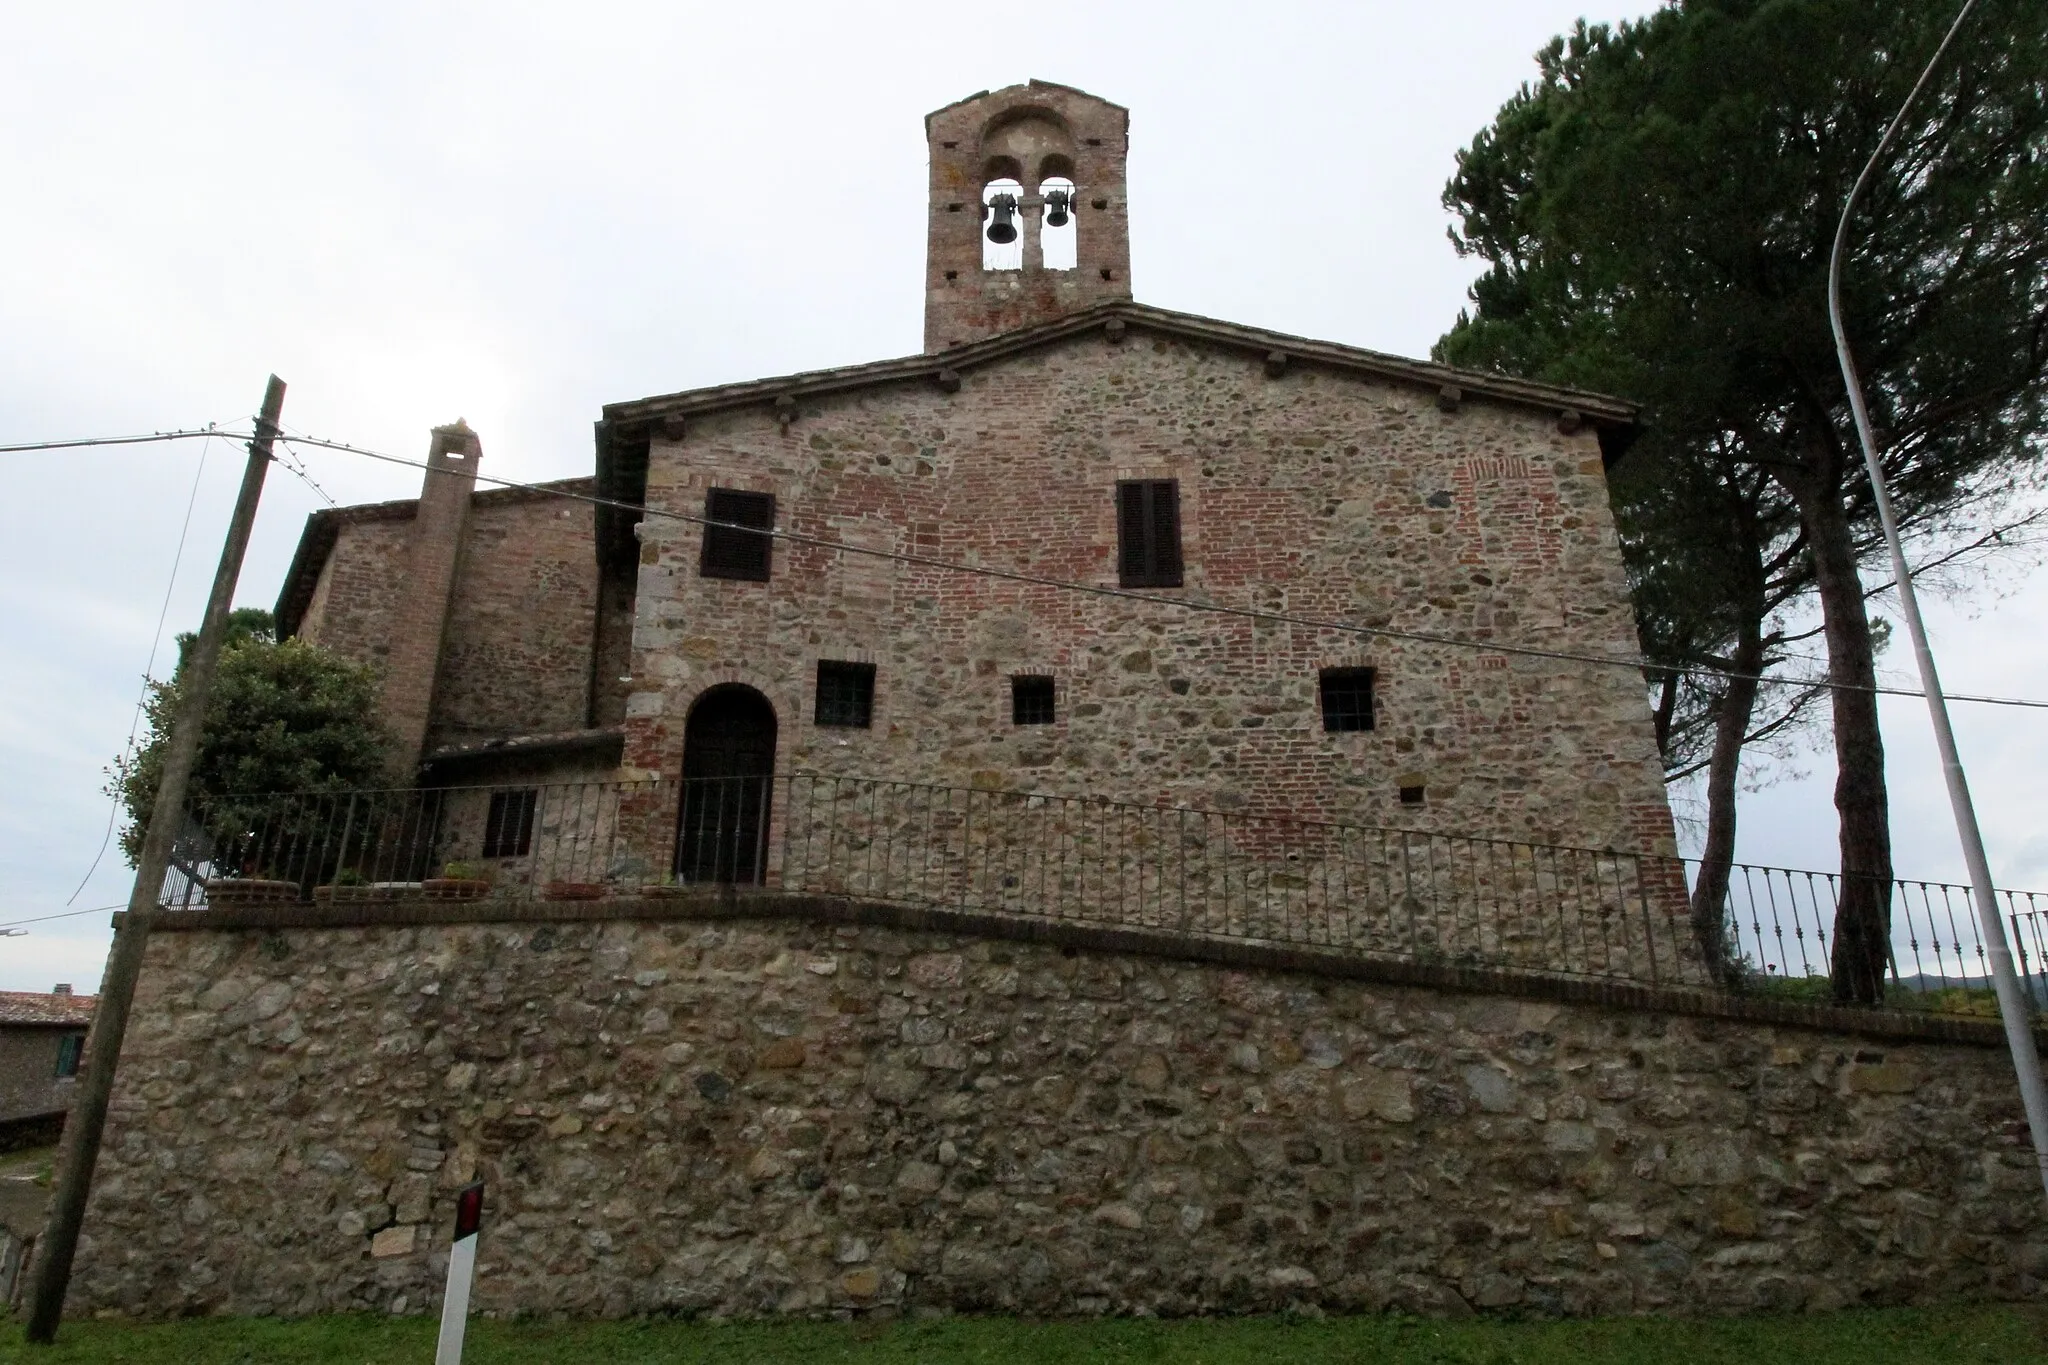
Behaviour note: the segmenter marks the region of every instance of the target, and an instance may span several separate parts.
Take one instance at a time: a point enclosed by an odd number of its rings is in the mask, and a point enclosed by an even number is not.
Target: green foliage
[[[1127,1319],[1049,1322],[967,1317],[935,1322],[759,1323],[471,1321],[464,1356],[473,1365],[551,1365],[595,1359],[625,1365],[775,1365],[830,1361],[856,1365],[946,1361],[980,1365],[1078,1365],[1082,1362],[1187,1362],[1191,1365],[1266,1365],[1273,1360],[1325,1365],[1623,1365],[1680,1360],[1700,1365],[2040,1365],[2048,1362],[2048,1313],[2033,1305],[1864,1310],[1790,1318],[1626,1319],[1569,1322],[1427,1321],[1381,1315],[1326,1319],[1252,1318],[1168,1321]],[[359,1316],[291,1321],[203,1317],[156,1325],[66,1321],[54,1348],[24,1348],[17,1328],[0,1326],[0,1365],[31,1361],[54,1365],[130,1365],[175,1359],[188,1365],[360,1365],[366,1361],[426,1360],[432,1355],[435,1327],[432,1319]]]
[[[1434,350],[1446,362],[1614,392],[1643,404],[1645,433],[1616,476],[1617,515],[1648,657],[1669,664],[1716,663],[1739,636],[1754,652],[1769,614],[1811,590],[1826,624],[1834,734],[1843,868],[1876,889],[1892,877],[1881,744],[1873,696],[1876,646],[1857,566],[1875,550],[1874,512],[1826,314],[1829,251],[1848,192],[1953,17],[1953,8],[1869,0],[1678,0],[1637,23],[1580,26],[1538,54],[1540,72],[1461,153],[1445,194],[1459,251],[1488,263],[1465,312]],[[2037,0],[1983,0],[1918,104],[1853,221],[1844,278],[1845,322],[1880,430],[1884,472],[1907,532],[1948,541],[2035,478],[2048,415],[2048,41]],[[1875,998],[1886,936],[1882,898],[1873,890],[1845,902],[1835,938],[1837,986],[1859,999]],[[1722,698],[1669,687],[1660,698],[1660,739],[1671,767],[1692,763]],[[1750,698],[1736,698],[1734,719],[1746,733]]]
[[[1693,635],[1685,616],[1711,616],[1746,570],[1719,514],[1672,518],[1654,499],[1660,485],[1714,485],[1743,467],[1839,490],[1859,524],[1870,516],[1825,311],[1828,246],[1849,187],[1952,16],[1949,6],[1899,6],[1887,0],[1683,0],[1637,23],[1580,26],[1539,53],[1540,79],[1517,94],[1461,154],[1444,202],[1458,216],[1457,249],[1489,263],[1471,292],[1474,307],[1436,345],[1441,360],[1624,394],[1646,405],[1639,475],[1619,491],[1637,583],[1647,586],[1646,644],[1659,651]],[[1844,287],[1848,326],[1887,445],[1886,472],[1909,524],[1925,527],[2002,485],[2001,474],[2038,456],[2048,402],[2048,30],[2027,0],[1986,0],[1974,15],[1858,213]],[[1798,536],[1787,488],[1751,487],[1755,545],[1767,556]],[[1675,601],[1655,580],[1665,569],[1696,590]]]
[[[210,823],[237,824],[229,797],[270,793],[340,791],[381,785],[386,741],[376,718],[378,690],[374,672],[301,640],[275,642],[268,613],[244,609],[233,614],[208,705],[204,736],[189,788],[188,804],[208,806]],[[121,844],[131,863],[136,861],[159,784],[192,637],[182,635],[180,669],[169,683],[152,683],[146,705],[147,736],[135,753],[115,761],[109,787],[128,813]]]

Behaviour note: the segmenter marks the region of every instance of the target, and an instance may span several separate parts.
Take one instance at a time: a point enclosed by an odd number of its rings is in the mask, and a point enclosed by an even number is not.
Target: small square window
[[[1324,730],[1329,732],[1374,730],[1374,671],[1369,668],[1331,668],[1322,670],[1320,676],[1320,695]]]
[[[713,488],[707,494],[705,515],[708,521],[733,524],[705,526],[700,572],[701,576],[749,581],[767,581],[770,577],[772,538],[762,533],[774,529],[775,501],[772,494]]]
[[[1419,784],[1403,785],[1398,788],[1399,799],[1402,805],[1419,806],[1425,804],[1426,794],[1426,786]]]
[[[817,667],[817,682],[814,715],[816,724],[824,726],[867,728],[871,726],[876,669],[874,664],[821,660]]]
[[[1052,724],[1055,720],[1055,680],[1048,676],[1014,676],[1012,680],[1013,724],[1020,726],[1027,725]]]
[[[537,789],[493,791],[487,817],[481,856],[485,858],[503,858],[524,856],[529,853],[538,795]]]
[[[85,1038],[84,1034],[68,1034],[60,1039],[55,1074],[58,1079],[70,1079],[76,1077],[80,1069]]]

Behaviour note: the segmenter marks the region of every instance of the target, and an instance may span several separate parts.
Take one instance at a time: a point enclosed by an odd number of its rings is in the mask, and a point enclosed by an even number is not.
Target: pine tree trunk
[[[1759,620],[1747,619],[1742,624],[1736,650],[1730,662],[1733,674],[1715,708],[1715,739],[1708,770],[1706,835],[1691,907],[1694,932],[1705,968],[1712,979],[1730,985],[1736,969],[1727,931],[1727,897],[1736,836],[1736,793],[1740,762],[1759,687],[1755,679],[1765,659]]]
[[[1833,733],[1837,767],[1835,803],[1838,812],[1841,879],[1831,956],[1834,997],[1842,1003],[1878,1004],[1882,999],[1889,950],[1892,865],[1881,734],[1874,685],[1874,648],[1849,523],[1835,480],[1801,479],[1787,484],[1798,505],[1811,550],[1828,651]]]

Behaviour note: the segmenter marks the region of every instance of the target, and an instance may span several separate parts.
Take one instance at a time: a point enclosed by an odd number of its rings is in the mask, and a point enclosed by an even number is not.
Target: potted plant
[[[420,886],[425,899],[466,901],[482,898],[490,893],[493,883],[493,870],[485,865],[464,861],[450,861],[444,865],[440,876],[425,879]]]
[[[678,883],[673,873],[664,875],[659,882],[643,883],[639,888],[639,895],[644,898],[653,899],[673,898],[687,893],[690,888]]]
[[[316,902],[352,901],[367,898],[369,884],[366,878],[356,869],[344,867],[336,872],[332,883],[313,888],[313,897]]]

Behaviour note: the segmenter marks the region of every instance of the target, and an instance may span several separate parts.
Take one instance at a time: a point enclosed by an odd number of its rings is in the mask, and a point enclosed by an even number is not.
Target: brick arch
[[[668,712],[667,735],[661,754],[660,771],[663,778],[681,778],[688,720],[698,703],[709,693],[720,688],[745,687],[760,694],[775,714],[778,727],[778,759],[782,750],[783,740],[802,720],[804,715],[802,690],[785,680],[769,678],[751,669],[729,666],[703,672],[676,696],[674,708]]]

